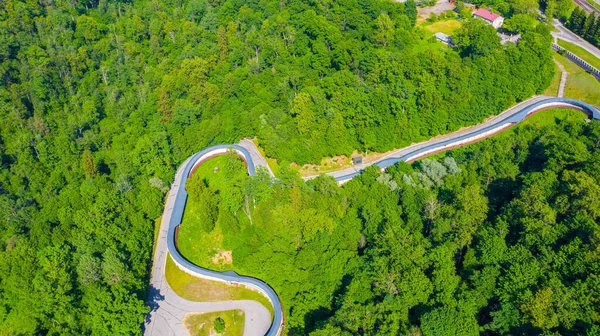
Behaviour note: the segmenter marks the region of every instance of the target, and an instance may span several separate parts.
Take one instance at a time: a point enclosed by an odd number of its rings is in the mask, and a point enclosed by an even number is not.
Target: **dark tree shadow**
[[[155,311],[159,308],[161,300],[162,302],[163,300],[164,302],[165,296],[160,293],[160,289],[156,288],[153,284],[150,287],[148,299],[147,305],[148,304],[150,308],[150,312],[146,315],[145,320],[146,323],[149,323],[151,320],[151,315],[150,313]]]
[[[333,299],[330,307],[320,307],[308,313],[304,316],[305,326],[304,334],[312,332],[316,330],[331,317],[332,317],[341,304],[344,296],[346,292],[347,287],[351,282],[353,277],[348,274],[343,277],[340,285],[333,294]]]

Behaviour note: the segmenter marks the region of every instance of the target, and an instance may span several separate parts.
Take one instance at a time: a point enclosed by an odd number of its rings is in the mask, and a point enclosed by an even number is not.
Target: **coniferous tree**
[[[595,26],[596,20],[595,13],[591,12],[586,19],[580,33],[581,36],[588,40],[592,39],[594,36],[593,37],[593,33]]]
[[[582,31],[586,21],[586,16],[585,11],[579,7],[575,7],[566,25],[567,27],[568,28],[577,34],[581,34]]]

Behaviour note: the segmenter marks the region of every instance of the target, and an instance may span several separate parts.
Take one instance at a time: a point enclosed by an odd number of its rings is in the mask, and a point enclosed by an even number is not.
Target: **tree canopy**
[[[545,89],[553,75],[549,33],[542,28],[530,29],[518,45],[500,46],[487,30],[481,39],[476,34],[486,29],[475,23],[465,25],[460,51],[434,49],[415,25],[417,11],[413,0],[404,4],[388,0],[304,1],[177,0],[173,1],[52,1],[6,0],[0,4],[0,328],[7,334],[128,335],[137,333],[148,309],[145,302],[154,230],[177,165],[207,145],[236,142],[243,137],[257,136],[267,155],[286,163],[316,162],[327,155],[348,154],[355,150],[383,151],[475,123]],[[422,225],[440,240],[450,234],[463,247],[469,244],[483,214],[471,217],[465,199],[485,192],[473,187],[457,198],[455,211],[432,196],[426,221],[419,217],[420,202],[408,196],[403,208],[390,188],[403,180],[384,177],[384,186],[371,171],[346,193],[326,178],[305,184],[284,168],[280,178],[273,186],[255,183],[241,189],[236,200],[224,199],[201,182],[192,186],[191,199],[201,202],[208,213],[202,228],[207,232],[224,222],[253,239],[233,243],[240,269],[261,276],[276,272],[287,280],[270,279],[289,305],[290,331],[307,332],[340,326],[322,319],[347,312],[347,330],[404,330],[409,305],[395,303],[405,299],[417,306],[428,304],[431,295],[440,309],[426,313],[432,331],[442,316],[472,316],[472,308],[450,306],[460,279],[444,261],[452,260],[455,246],[431,246],[437,259],[432,263],[421,245],[403,251],[421,268],[412,270],[404,260],[389,263],[425,286],[400,288],[394,274],[377,280],[373,297],[367,295],[375,269],[360,264],[379,248],[382,256],[397,253],[375,245],[375,237],[386,239],[409,234],[388,229],[406,221],[414,230]],[[564,148],[556,141],[551,163],[558,166],[590,158],[582,146]],[[543,326],[556,324],[554,316],[538,315],[539,306],[562,295],[558,288],[547,286],[552,292],[542,292],[527,307]],[[237,219],[245,215],[245,195],[258,199],[252,227]],[[588,193],[589,178],[574,173],[565,183]],[[440,211],[470,221],[457,233],[451,220],[440,220]],[[384,327],[371,313],[372,309],[390,313]],[[372,185],[373,200],[362,200],[352,190],[358,187],[364,194]],[[431,272],[450,275],[448,280],[429,280]],[[502,314],[513,317],[516,307],[503,306]],[[583,282],[577,290],[584,292],[596,284]],[[532,220],[531,226],[544,233],[546,226]],[[578,225],[591,225],[584,217],[576,219]],[[470,327],[470,320],[452,330]],[[495,275],[493,266],[482,279]],[[413,206],[416,213],[399,209]],[[389,290],[402,296],[386,296]],[[357,294],[356,301],[343,298]]]
[[[232,250],[233,264],[223,267],[263,279],[276,290],[285,307],[286,327],[293,334],[328,335],[379,335],[416,334],[431,335],[526,334],[593,334],[599,331],[600,315],[599,239],[600,235],[600,158],[598,150],[600,123],[585,123],[579,111],[537,127],[532,123],[480,143],[410,165],[403,163],[388,168],[385,174],[373,166],[339,189],[332,178],[323,176],[305,183],[291,171],[283,171],[279,179],[273,181],[263,172],[239,185],[250,205],[248,213],[234,213],[221,206],[218,225],[223,233],[222,249]],[[205,267],[216,267],[211,261],[194,254],[184,254],[187,258]]]

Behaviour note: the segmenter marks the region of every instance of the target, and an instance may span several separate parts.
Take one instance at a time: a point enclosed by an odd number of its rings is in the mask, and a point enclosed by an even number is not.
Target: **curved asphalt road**
[[[188,176],[195,165],[212,156],[222,154],[224,148],[233,147],[246,162],[249,173],[253,176],[255,166],[263,166],[271,173],[264,159],[251,141],[243,140],[237,145],[224,145],[212,147],[194,155],[184,162],[178,170],[165,207],[155,254],[150,288],[149,303],[151,310],[144,325],[144,335],[187,335],[180,321],[188,312],[204,312],[240,309],[246,313],[246,320],[244,335],[279,335],[283,327],[283,312],[279,301],[274,291],[265,283],[257,279],[242,277],[232,272],[219,273],[198,267],[183,258],[177,250],[175,242],[177,227],[180,223],[186,198],[184,177]],[[358,175],[366,166],[374,164],[383,169],[400,161],[411,162],[435,153],[482,140],[500,132],[519,122],[528,116],[539,111],[550,108],[575,108],[585,112],[594,119],[600,119],[600,111],[595,107],[573,99],[538,96],[530,99],[476,126],[407,147],[396,151],[376,162],[327,174],[333,177],[341,184]],[[201,277],[231,283],[241,283],[263,292],[273,302],[275,313],[272,324],[269,312],[256,301],[193,302],[178,297],[171,289],[165,279],[164,268],[168,249],[177,265],[186,272]]]
[[[165,278],[165,269],[168,252],[171,219],[179,193],[185,184],[184,176],[192,158],[190,156],[180,167],[175,175],[174,182],[171,186],[161,221],[161,225],[155,251],[150,285],[149,302],[151,310],[144,323],[143,334],[147,336],[151,335],[162,336],[173,336],[188,335],[182,323],[183,318],[189,313],[200,313],[230,310],[243,310],[245,314],[244,336],[263,336],[270,329],[272,321],[271,315],[267,309],[257,301],[241,300],[214,302],[195,302],[181,298],[171,288]],[[255,166],[263,166],[269,170],[265,160],[251,141],[243,140],[240,144],[256,161],[251,160],[253,172]],[[171,255],[175,261],[180,255],[175,248],[175,255]]]
[[[596,57],[600,59],[600,49],[599,49],[571,31],[564,26],[558,19],[553,19],[553,25],[560,31],[551,33],[553,37],[575,44],[592,54]],[[587,1],[583,0],[581,1]]]
[[[480,124],[463,130],[418,143],[395,151],[377,161],[356,166],[325,174],[334,177],[341,185],[361,173],[365,168],[371,165],[376,165],[383,169],[400,161],[411,162],[435,153],[483,140],[510,127],[524,119],[528,116],[542,110],[553,107],[562,108],[575,108],[585,112],[595,119],[600,119],[600,113],[598,109],[588,104],[573,99],[542,96],[537,96],[523,102]],[[304,177],[305,181],[318,176],[319,175]]]

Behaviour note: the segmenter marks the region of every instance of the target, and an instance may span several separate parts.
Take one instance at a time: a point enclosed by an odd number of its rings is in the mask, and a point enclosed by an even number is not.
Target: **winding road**
[[[600,59],[600,50],[588,42],[565,27],[558,19],[553,19],[553,25],[560,31],[551,33],[553,37],[575,44],[584,49],[596,57]]]
[[[584,10],[588,14],[592,12],[596,13],[597,15],[600,14],[600,10],[588,2],[588,0],[574,0],[575,3]]]
[[[154,256],[148,303],[151,308],[144,325],[144,335],[187,335],[181,321],[185,315],[192,312],[209,312],[236,309],[242,309],[246,315],[244,336],[267,335],[271,336],[280,335],[284,326],[283,310],[277,294],[270,286],[258,279],[238,275],[233,272],[218,272],[202,268],[191,263],[179,253],[176,243],[177,232],[183,216],[187,194],[185,190],[185,183],[196,167],[209,158],[234,150],[246,163],[249,175],[255,175],[257,167],[263,167],[272,175],[266,161],[251,141],[243,139],[239,144],[213,146],[191,156],[178,169],[166,203]],[[580,101],[566,98],[554,98],[538,96],[521,103],[478,125],[398,150],[375,162],[326,174],[334,177],[341,185],[361,173],[368,166],[374,164],[383,169],[400,161],[411,162],[433,154],[482,140],[509,128],[532,114],[550,108],[574,108],[587,113],[591,118],[600,120],[600,111],[595,107]],[[193,302],[182,298],[175,294],[166,281],[164,272],[167,254],[171,255],[177,266],[185,272],[202,278],[244,286],[260,292],[270,300],[274,308],[274,316],[270,315],[266,308],[254,301]]]

